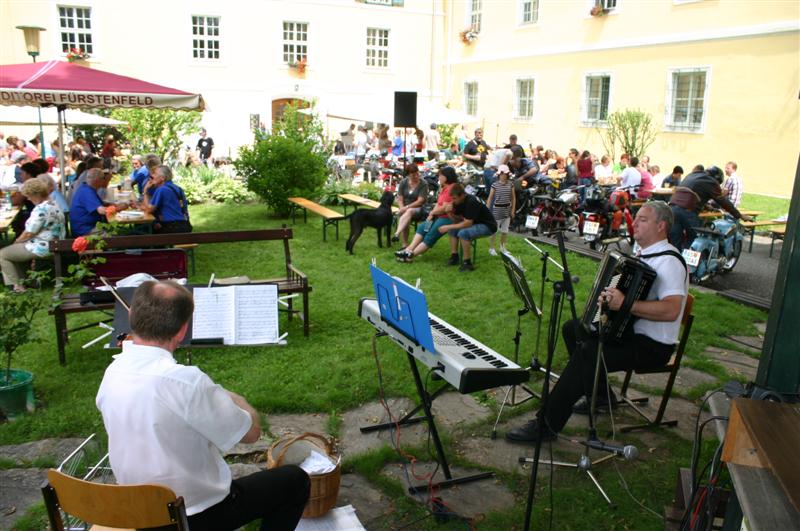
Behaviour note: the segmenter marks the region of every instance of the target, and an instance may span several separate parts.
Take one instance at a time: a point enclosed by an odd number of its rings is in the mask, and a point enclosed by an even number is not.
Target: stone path
[[[510,412],[514,416],[500,422],[496,440],[490,438],[495,417],[492,409],[480,403],[471,396],[448,391],[434,401],[434,413],[439,432],[453,442],[446,450],[462,462],[472,463],[472,467],[451,466],[454,477],[492,470],[528,475],[530,470],[519,463],[519,457],[532,457],[534,447],[507,443],[503,437],[507,430],[529,419],[533,413]],[[270,415],[267,434],[252,445],[239,444],[227,455],[234,477],[242,477],[265,467],[265,453],[276,439],[310,432],[325,434],[330,425],[338,425],[338,449],[344,461],[395,443],[394,430],[385,430],[362,434],[359,428],[390,421],[389,414],[381,403],[373,402],[343,413],[338,422],[331,422],[328,414]],[[0,472],[0,528],[9,530],[30,505],[41,502],[40,487],[48,467],[60,463],[83,439],[47,439],[24,444],[0,447],[0,460],[5,466]],[[366,529],[380,529],[398,521],[396,502],[368,479],[356,473],[342,475],[338,505],[353,505]],[[438,492],[447,507],[460,515],[470,517],[495,511],[507,510],[515,501],[513,493],[498,479],[487,479]],[[665,418],[678,418],[679,424],[673,431],[688,441],[693,438],[695,421],[699,412],[697,403],[682,398],[701,388],[725,383],[713,376],[686,366],[680,369]],[[750,380],[755,377],[764,330],[761,325],[758,337],[730,336],[737,350],[708,347],[704,354],[725,369],[729,378]],[[576,462],[584,447],[577,442],[583,438],[587,424],[586,417],[574,414],[566,426],[565,435],[552,444],[554,455],[566,462]],[[616,436],[618,441],[635,442],[639,449],[639,459],[658,459],[663,436],[650,430]],[[630,394],[649,396],[650,402],[641,408],[654,415],[661,397],[643,391],[660,389],[667,375],[635,375]],[[400,442],[404,448],[425,446],[428,429],[424,423],[402,426]],[[410,467],[390,462],[379,471],[382,476],[397,482],[405,491],[409,483],[418,484],[419,480],[409,479]],[[393,421],[409,412],[415,405],[411,400],[400,398],[387,400]],[[638,423],[641,419],[629,408],[621,407],[614,412],[615,425]],[[598,418],[598,429],[602,439],[612,430],[608,414]],[[414,464],[414,473],[423,477],[436,463],[425,461]],[[531,384],[535,390],[541,387],[541,379],[537,377]],[[550,473],[549,467],[541,467],[540,474],[544,477]],[[505,389],[499,389],[494,398],[501,400]],[[435,480],[444,479],[440,469]],[[427,499],[410,497],[422,503]],[[709,418],[704,411],[700,419]]]

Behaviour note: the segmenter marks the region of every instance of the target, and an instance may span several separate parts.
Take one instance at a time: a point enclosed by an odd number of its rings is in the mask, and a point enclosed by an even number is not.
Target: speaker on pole
[[[416,127],[417,107],[417,92],[396,92],[394,100],[394,126],[405,127]]]

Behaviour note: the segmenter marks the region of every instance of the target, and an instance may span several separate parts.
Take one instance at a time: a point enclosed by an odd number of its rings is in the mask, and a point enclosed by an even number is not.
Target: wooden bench
[[[295,224],[295,214],[297,209],[303,209],[304,219],[304,223],[307,223],[307,213],[309,210],[319,215],[323,218],[323,241],[326,241],[326,233],[328,225],[335,225],[337,241],[339,237],[339,227],[338,223],[343,220],[345,216],[338,212],[321,205],[305,198],[299,197],[292,197],[288,199],[291,204],[291,208],[290,212],[292,217],[292,223]]]
[[[222,243],[249,241],[283,241],[285,265],[285,275],[277,278],[265,279],[258,282],[277,283],[279,294],[301,294],[303,306],[302,310],[296,309],[291,298],[286,301],[288,307],[280,311],[286,311],[290,321],[296,313],[303,321],[305,337],[309,335],[309,301],[308,296],[312,289],[309,284],[307,276],[293,265],[290,254],[289,241],[294,237],[291,229],[285,227],[278,229],[239,231],[125,236],[110,237],[105,240],[107,250],[140,249],[150,247],[166,247],[184,245]],[[79,294],[63,294],[57,302],[57,306],[50,313],[54,315],[59,361],[63,366],[66,362],[65,348],[70,332],[88,328],[94,324],[71,329],[67,328],[67,314],[95,311],[113,312],[114,303],[81,304]],[[66,256],[74,253],[72,249],[73,239],[50,241],[50,249],[53,254],[55,274],[57,278],[65,275],[66,269],[64,264]]]
[[[784,225],[784,227],[771,230],[770,233],[771,240],[769,256],[771,258],[773,254],[774,244],[776,240],[783,240],[785,236],[786,228]]]
[[[377,208],[381,205],[379,201],[372,200],[364,197],[353,194],[340,194],[337,196],[344,201],[345,211],[345,216],[347,213],[347,204],[352,203],[358,206],[364,206],[370,208]],[[392,205],[392,213],[395,214],[400,208]]]
[[[744,233],[746,237],[749,233],[750,238],[748,252],[752,253],[752,249],[755,232],[758,227],[763,227],[777,225],[786,225],[781,222],[777,222],[773,220],[767,220],[763,221],[754,221],[750,222],[746,221],[742,221],[740,224],[744,229]]]

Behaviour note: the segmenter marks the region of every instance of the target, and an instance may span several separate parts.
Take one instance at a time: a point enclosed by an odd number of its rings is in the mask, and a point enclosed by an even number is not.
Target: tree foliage
[[[239,175],[246,179],[248,189],[256,194],[280,216],[288,215],[290,204],[287,198],[296,196],[312,198],[328,177],[325,154],[315,150],[315,144],[292,137],[272,134],[264,136],[253,145],[240,148],[238,160],[233,163]]]
[[[125,140],[129,141],[133,153],[155,153],[164,161],[171,161],[178,160],[183,141],[186,136],[199,132],[200,128],[201,114],[196,111],[179,111],[155,109],[115,109],[111,111],[111,118],[127,122],[127,126],[123,125],[119,126]]]
[[[306,146],[313,152],[328,156],[332,153],[332,144],[325,137],[323,124],[311,106],[311,114],[299,111],[306,108],[290,102],[284,109],[282,116],[273,123],[272,134],[294,140]],[[266,139],[270,134],[258,132],[257,139]]]
[[[452,143],[456,142],[456,138],[454,134],[457,124],[439,124],[438,127],[441,137],[441,143],[440,148],[445,149],[449,148]]]
[[[616,148],[618,144],[623,152],[632,156],[641,157],[655,140],[657,133],[650,114],[638,109],[625,109],[607,115],[607,128],[597,130],[606,151],[615,161],[616,157]]]

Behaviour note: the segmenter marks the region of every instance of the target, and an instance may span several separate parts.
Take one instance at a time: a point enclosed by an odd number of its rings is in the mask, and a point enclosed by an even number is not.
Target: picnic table
[[[345,215],[347,215],[347,204],[350,203],[355,204],[357,209],[357,206],[363,206],[371,208],[377,208],[380,206],[380,202],[369,199],[358,195],[346,193],[347,194],[338,194],[338,197],[344,201],[345,211]],[[392,213],[396,213],[398,211],[398,207],[392,205]]]
[[[156,218],[151,214],[140,211],[133,211],[136,212],[142,212],[141,216],[134,217],[124,213],[128,210],[119,211],[107,216],[107,221],[112,224],[127,225],[142,225],[146,228],[147,232],[152,233],[152,225]]]
[[[674,188],[663,188],[659,187],[652,190],[652,192],[651,192],[653,196],[669,196],[673,195],[674,191]]]
[[[717,210],[713,210],[711,211],[705,211],[700,213],[699,216],[702,219],[714,219],[722,217],[727,213],[725,211]],[[739,212],[743,215],[749,216],[755,219],[763,213],[762,211],[750,210],[740,210]]]

